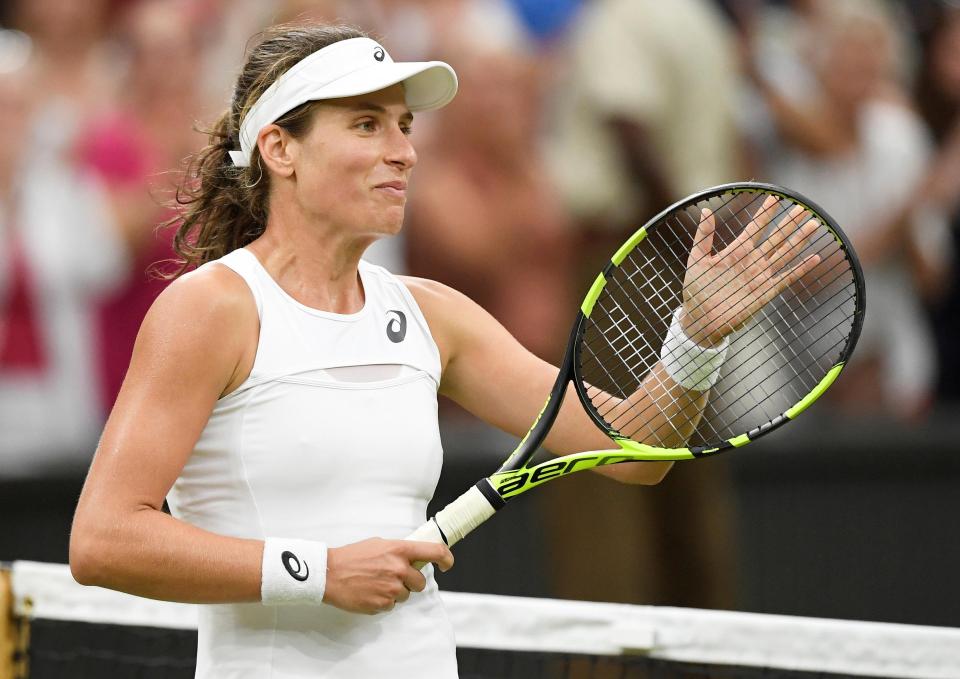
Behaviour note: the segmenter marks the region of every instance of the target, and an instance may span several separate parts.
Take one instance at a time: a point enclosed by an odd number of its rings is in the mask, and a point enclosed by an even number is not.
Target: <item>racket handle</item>
[[[504,503],[484,478],[480,483],[471,488],[419,527],[405,539],[438,543],[451,547],[493,515]],[[427,563],[415,561],[412,565],[419,570]],[[483,483],[489,487],[489,493],[484,493],[480,487]],[[487,497],[492,493],[493,498],[500,502],[493,502]]]

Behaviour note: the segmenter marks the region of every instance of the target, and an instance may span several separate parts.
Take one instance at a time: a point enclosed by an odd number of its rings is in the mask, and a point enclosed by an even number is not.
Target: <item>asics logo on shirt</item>
[[[402,342],[405,338],[407,326],[407,322],[405,314],[401,311],[397,310],[388,310],[388,315],[389,321],[386,327],[386,332],[387,336],[391,342],[398,343]],[[391,314],[397,315],[393,318]]]
[[[301,563],[298,557],[293,553],[289,551],[284,551],[281,555],[281,559],[284,567],[289,574],[296,580],[302,582],[306,581],[309,576],[309,568],[306,562]],[[301,566],[304,572],[301,575]]]

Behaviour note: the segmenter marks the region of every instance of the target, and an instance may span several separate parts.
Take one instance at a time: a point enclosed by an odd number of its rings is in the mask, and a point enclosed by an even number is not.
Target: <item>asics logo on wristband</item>
[[[307,580],[309,576],[309,568],[306,562],[301,563],[298,557],[293,553],[289,551],[284,551],[281,555],[281,559],[284,567],[291,577],[298,581],[303,582]],[[304,569],[301,575],[301,566]]]
[[[394,343],[399,343],[403,341],[406,335],[407,321],[405,314],[401,311],[397,310],[390,310],[387,312],[390,319],[386,328],[386,333],[390,341]],[[390,314],[395,314],[397,317],[391,317]]]

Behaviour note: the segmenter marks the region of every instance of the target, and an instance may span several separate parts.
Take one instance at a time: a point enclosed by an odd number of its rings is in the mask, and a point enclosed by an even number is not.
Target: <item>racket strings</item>
[[[661,293],[665,290],[669,290],[676,283],[681,282],[678,276],[675,281],[666,281],[660,273],[660,268],[656,266],[651,266],[655,263],[653,259],[648,257],[645,263],[651,265],[649,269],[655,272],[655,275],[663,285],[659,288],[653,288],[653,294],[656,295],[660,303],[655,310],[659,312],[657,316],[661,318],[664,316],[663,311],[667,311],[672,312],[678,304],[678,301],[670,300],[665,299]],[[629,301],[639,317],[643,318],[644,314],[633,301],[635,295],[631,293],[627,293],[622,296]],[[643,270],[638,266],[634,273],[627,276],[627,280],[632,283],[634,277]],[[632,326],[634,324],[624,311],[623,313],[624,318],[628,326]],[[673,294],[669,294],[671,298],[676,296]],[[623,291],[623,284],[619,286]],[[675,243],[679,240],[675,238]],[[634,288],[638,287],[634,284]]]
[[[617,301],[619,297],[611,295],[603,301],[611,301],[620,313],[617,317],[597,299],[620,336],[610,343],[608,333],[600,334],[594,341],[599,344],[605,344],[627,369],[633,379],[630,392],[643,383],[642,375],[648,374],[651,366],[651,358],[658,355],[662,327],[651,333],[656,341],[651,341],[633,325],[633,321]],[[673,269],[657,266],[637,266],[632,273],[625,274],[625,281],[621,281],[618,275],[611,280],[624,294],[618,296],[629,301],[638,318],[646,320],[651,316],[642,312],[633,299],[639,295],[633,293],[639,288],[633,278],[646,271],[652,271],[655,275],[643,277],[650,291],[644,298],[649,303],[656,299],[655,316],[663,326],[663,319],[671,313],[677,305],[674,290],[681,281],[678,275],[671,275],[669,281],[663,277],[664,270],[674,273]],[[628,388],[622,388],[596,405],[602,412],[606,404],[612,402],[616,405],[628,400]],[[670,418],[655,428],[647,425],[650,434],[657,438],[660,429],[669,425],[675,435],[681,433]],[[636,330],[643,341],[645,353],[638,349],[630,339],[628,330]],[[623,348],[617,346],[616,339],[624,339],[634,350],[628,355],[623,355]],[[674,240],[666,245],[666,249],[673,250],[682,239],[671,229]],[[613,377],[609,371],[605,369],[613,384],[624,384],[623,376]],[[617,418],[613,418],[618,429],[628,430]],[[641,359],[636,367],[631,365],[635,358]],[[630,283],[633,290],[628,292],[624,283]],[[652,264],[653,260],[648,257],[645,263]],[[687,244],[681,244],[681,251],[687,248]],[[599,358],[591,346],[591,351]],[[622,325],[628,328],[625,332]],[[624,266],[621,271],[628,270]],[[629,432],[635,436],[636,432]]]
[[[802,370],[810,380],[805,383],[815,385],[822,377],[817,371],[810,369],[815,365],[819,366],[820,360],[837,347],[830,347],[819,356],[815,356],[805,344],[796,326],[785,318],[782,312],[783,300],[777,300],[781,303],[766,305],[759,313],[773,328],[778,326],[776,320],[770,320],[770,313],[776,313],[780,321],[779,335],[782,339],[787,332],[793,335],[793,341],[780,341],[769,344],[758,343],[757,346],[769,357],[768,347],[772,346],[786,360],[784,365],[794,369],[794,377],[799,377],[801,371],[796,369],[796,364],[800,359],[800,353],[806,353],[810,359],[803,366]],[[847,302],[855,299],[852,288],[853,276],[848,262],[845,258],[837,261],[824,273],[836,273],[826,283],[826,288],[845,275],[848,279],[848,299],[842,299],[828,313],[838,310]],[[826,261],[828,257],[823,257],[827,249],[839,250],[831,233],[824,230],[815,240],[825,240],[824,246],[816,250],[815,254],[821,255],[821,260]],[[793,322],[803,321],[810,317],[814,309],[821,308],[819,303],[810,308],[805,304],[802,296],[794,294],[793,298],[804,313],[802,318],[794,311]],[[820,302],[809,289],[802,277],[796,284],[803,289],[806,295],[815,302]],[[847,336],[840,331],[838,356]],[[743,230],[747,227],[736,213],[732,216]],[[794,386],[796,400],[802,398],[806,392],[800,393],[793,384],[788,386]],[[812,242],[808,247],[801,249],[801,254],[807,253],[814,247]],[[714,403],[724,397],[725,393],[716,393]],[[793,354],[792,359],[783,356],[784,350],[788,350]],[[846,319],[842,319],[832,330],[846,324]],[[734,352],[728,359],[735,359],[738,352]],[[803,330],[808,330],[805,324],[800,323]],[[795,351],[793,347],[800,347],[800,352]],[[746,359],[753,359],[758,352]],[[772,373],[764,377],[773,377]]]
[[[761,380],[747,391],[759,390],[764,398],[757,401],[757,405],[762,411],[765,416],[766,421],[770,421],[781,413],[770,414],[764,406],[764,400],[772,399],[772,394],[765,388],[763,380],[774,376],[775,370],[761,376]],[[610,423],[619,431],[632,437],[636,435],[636,431],[632,431],[628,428],[635,421],[645,417],[656,404],[652,404],[635,413],[631,419],[625,422],[615,419]],[[716,404],[726,400],[721,396],[712,399],[711,404],[716,416],[724,415],[737,404],[737,400],[731,401],[724,408],[718,408]],[[803,366],[803,370],[814,376],[810,368],[820,364],[821,359],[832,352],[828,350],[818,357],[813,357]],[[800,400],[805,394],[794,388],[790,388],[795,402]],[[648,427],[648,431],[656,438],[660,438],[662,425],[656,428]],[[713,433],[716,437],[721,434],[711,427]],[[676,432],[676,427],[671,424],[671,428]],[[789,389],[792,385],[786,385]]]
[[[790,348],[788,342],[779,342],[774,345],[781,358],[787,360],[783,365],[793,368],[795,377],[805,376],[809,379],[803,384],[807,388],[802,391],[791,384],[783,385],[783,388],[791,390],[790,398],[795,402],[801,399],[814,386],[822,379],[823,375],[819,374],[813,367],[822,368],[824,359],[834,354],[839,354],[843,347],[836,344],[829,346],[817,356],[808,351],[809,360],[797,366],[800,359],[799,354],[793,352],[793,358],[786,357],[783,352],[783,347]],[[721,414],[720,410],[716,408],[716,404],[723,401],[734,388],[730,387],[726,391],[713,393],[711,401],[716,413]],[[762,387],[765,380],[774,376],[780,366],[775,366],[769,373],[760,373],[756,387]],[[762,349],[748,357],[748,359],[756,358],[758,354],[763,353],[767,359],[764,363],[768,363],[771,356],[764,345],[760,345]],[[740,363],[746,364],[747,360]]]
[[[770,358],[770,353],[766,350],[771,346],[780,353],[781,358],[786,358],[784,365],[794,369],[794,376],[799,378],[804,371],[814,385],[823,377],[808,367],[818,362],[823,356],[814,356],[810,348],[803,342],[801,333],[810,331],[805,323],[822,305],[817,303],[810,309],[801,296],[797,295],[794,299],[802,313],[792,312],[792,318],[788,320],[783,313],[784,301],[779,300],[766,306],[757,315],[785,341],[773,342],[769,344],[757,343],[758,351],[745,357],[740,355],[749,347],[755,345],[734,346],[728,356],[728,362],[741,357],[743,362],[756,358],[758,353],[763,352]],[[836,271],[836,275],[827,282],[831,284],[845,275],[853,282],[852,274],[848,268],[837,263],[829,271]],[[842,298],[828,309],[827,316],[839,310],[846,304],[855,300],[852,290],[846,298]],[[796,369],[797,362],[801,360],[802,353],[813,359],[805,364],[802,371]],[[845,318],[834,327],[823,333],[824,336],[846,324]],[[846,335],[841,330],[837,341],[845,344]],[[783,354],[783,350],[789,350],[793,356],[787,358]],[[793,341],[786,337],[787,333],[792,336]],[[827,239],[828,246],[834,241]],[[801,281],[800,285],[810,292]],[[811,293],[811,299],[818,301]],[[770,318],[774,313],[778,318]],[[805,394],[797,394],[799,398]]]
[[[631,419],[626,422],[621,422],[619,419],[611,423],[617,426],[615,427],[623,433],[628,433],[629,431],[628,426],[641,417],[646,414],[650,407],[654,407],[651,405],[639,412],[634,415]],[[815,384],[819,381],[819,377],[813,374],[808,368],[816,363],[817,363],[820,357],[810,357],[814,360],[809,361],[804,368],[809,374],[811,378],[818,378],[812,383]],[[766,354],[768,361],[770,357],[770,353],[766,351],[764,345],[760,344],[760,351],[762,351]],[[771,396],[762,387],[762,383],[759,386],[761,392],[763,392],[767,397]],[[775,347],[783,358],[783,354],[780,346],[774,345]],[[661,433],[655,429],[650,429],[651,433],[655,435],[655,436]],[[797,393],[797,401],[805,394]],[[775,307],[774,308],[782,319],[782,314],[779,313],[779,309]],[[755,358],[758,352],[756,352],[751,356],[747,358]],[[796,354],[794,354],[793,362],[795,363],[797,358],[798,358]],[[769,415],[768,419],[772,419],[774,417]],[[765,377],[772,377],[772,372],[771,374]],[[763,313],[766,314],[766,308]],[[634,375],[637,372],[632,371]],[[763,406],[762,405],[762,401],[758,402]],[[771,308],[768,305],[767,309]],[[635,432],[632,433],[635,435]],[[718,432],[714,432],[715,434]]]
[[[650,413],[651,409],[660,407],[658,402],[652,402],[646,407],[637,412],[635,408],[631,412],[635,413],[631,419],[623,422],[618,419],[614,419],[610,424],[614,426],[620,432],[635,438],[637,432],[631,432],[629,428],[630,424],[639,419],[644,420]],[[812,368],[816,365],[820,365],[822,359],[834,349],[839,355],[839,350],[835,344],[834,346],[829,348],[819,356],[814,356],[807,351],[811,358],[797,372],[805,371],[810,378],[808,384],[812,386],[819,382],[820,377],[813,372]],[[717,415],[723,415],[731,407],[738,402],[732,401],[728,407],[723,409],[716,408],[716,402],[724,400],[725,394],[717,394],[715,389],[711,397],[711,402]],[[647,427],[649,433],[653,436],[655,440],[659,438],[663,432],[659,430],[668,423],[675,433],[679,433],[672,420],[668,419],[656,428]],[[794,402],[798,401],[804,396],[806,392],[801,393],[794,385],[785,385],[793,391]],[[747,357],[747,360],[755,358],[758,353],[763,352],[769,357],[766,346],[762,344],[757,344],[758,351]],[[616,396],[610,395],[605,399],[596,405],[598,410],[603,411],[603,406],[613,400]],[[759,400],[758,405],[767,416],[768,422],[781,413],[774,415],[769,415],[765,408],[763,408],[763,400]],[[759,382],[755,387],[761,391],[767,400],[772,396],[763,388],[763,382]],[[635,366],[630,371],[631,376],[640,383]],[[799,357],[795,352],[792,359],[788,358],[786,360],[791,362],[791,366],[795,364]],[[604,369],[607,376],[613,381],[618,379],[611,374],[605,367]],[[711,433],[716,437],[721,436],[720,432],[713,430]],[[627,398],[626,390],[621,389],[622,398]],[[773,377],[774,370],[763,378]],[[776,349],[782,353],[781,345],[776,345]],[[784,346],[791,348],[788,341]],[[618,382],[623,384],[622,375]],[[845,341],[845,336],[841,336],[841,341]],[[645,390],[645,393],[650,394],[650,390]],[[788,328],[790,331],[795,333],[792,328]],[[674,400],[674,405],[679,401]],[[851,295],[850,299],[854,299]],[[709,428],[709,421],[707,425]]]
[[[767,388],[768,381],[774,378],[780,370],[780,366],[773,366],[767,373],[754,372],[750,379],[755,383],[745,388],[742,383],[737,383],[738,392],[732,387],[725,392],[711,395],[710,404],[704,424],[709,429],[713,439],[724,438],[723,433],[711,424],[716,421],[736,421],[749,414],[750,409],[759,410],[762,417],[753,419],[758,420],[757,424],[773,421],[782,411],[771,413],[766,407],[778,392]],[[777,385],[779,390],[790,392],[787,403],[797,403],[822,377],[813,373],[812,368],[822,368],[822,359],[834,354],[834,350],[828,349],[819,356],[815,356],[801,367],[801,372],[806,372],[811,378],[804,386],[809,388],[802,390],[789,383]],[[744,406],[743,401],[744,396],[756,396],[758,392],[761,397],[752,400],[748,406]],[[770,354],[763,351],[769,359]]]
[[[781,343],[780,345],[773,345],[775,351],[782,360],[791,360],[796,364],[799,357],[794,351],[791,356],[787,357],[784,351],[785,345]],[[618,429],[634,434],[627,428],[639,418],[635,416],[626,422],[621,422],[622,418],[614,422]],[[761,352],[754,352],[753,356],[745,357],[746,359],[755,358],[757,353],[761,353],[766,361],[770,361],[772,356],[772,352],[764,348],[760,344]],[[808,352],[809,359],[805,363],[804,370],[809,372],[809,367],[817,363],[820,357],[814,356]],[[771,395],[769,391],[765,389],[762,383],[758,383],[755,388],[766,398]],[[770,327],[775,323],[775,319],[768,318],[763,321],[763,325]],[[773,419],[765,407],[761,409],[767,413],[767,419]],[[772,376],[775,371],[771,370],[768,375],[763,375],[764,378]],[[718,408],[714,405],[714,409],[722,414],[723,408]],[[650,432],[656,435],[662,433],[654,429]],[[782,316],[779,312],[779,310],[775,310],[778,316]],[[714,399],[715,402],[721,399]],[[799,393],[798,397],[803,395]]]
[[[815,253],[821,257],[814,270],[781,292],[729,338],[731,342],[722,376],[711,392],[709,405],[689,446],[723,441],[739,433],[732,428],[742,419],[753,419],[756,426],[773,420],[811,391],[840,357],[846,346],[856,303],[856,286],[850,263],[837,239],[816,214],[791,220],[792,201],[781,199],[766,208],[761,204],[768,194],[756,193],[747,201],[741,193],[720,203],[707,200],[670,215],[650,229],[648,235],[608,277],[607,285],[597,300],[583,335],[578,359],[580,375],[596,412],[611,428],[636,440],[639,432],[648,433],[656,443],[664,435],[676,435],[690,423],[677,423],[675,417],[657,418],[657,412],[683,404],[671,394],[670,385],[651,379],[672,314],[683,302],[683,284],[702,206],[711,206],[718,223],[714,235],[714,254],[735,241],[765,209],[775,212],[755,239],[758,247],[782,229],[767,261],[773,272],[786,272]],[[818,221],[817,232],[805,239],[797,239],[798,232],[811,218]],[[646,406],[630,405],[646,396]],[[700,277],[711,276],[711,266]]]
[[[647,257],[644,263],[648,265],[647,269],[654,272],[654,275],[662,285],[658,288],[653,288],[652,292],[657,298],[660,303],[656,308],[661,321],[664,316],[664,311],[673,311],[680,301],[679,296],[674,293],[667,294],[670,299],[664,298],[663,291],[668,291],[681,281],[678,275],[671,281],[665,280],[661,274],[662,268],[653,258]],[[624,299],[630,301],[631,305],[641,318],[645,316],[633,300],[635,296],[632,292],[637,292],[637,287],[632,278],[645,271],[643,266],[637,266],[632,274],[627,274],[627,282],[633,283],[635,290],[623,295]],[[624,287],[618,277],[613,279],[623,291]],[[675,238],[674,242],[678,242],[679,238]],[[628,319],[628,323],[633,323]]]
[[[810,387],[802,391],[791,384],[781,385],[780,389],[790,389],[791,393],[790,403],[798,403],[824,376],[816,373],[814,368],[822,369],[826,358],[839,355],[842,350],[842,346],[835,346],[826,348],[819,356],[812,356],[810,361],[801,366],[802,370],[810,376],[810,381],[805,384]],[[761,375],[756,384],[745,389],[745,393],[751,394],[755,391],[760,391],[765,400],[757,400],[757,407],[761,408],[765,416],[760,424],[772,421],[783,412],[778,412],[772,415],[762,408],[764,401],[771,401],[774,395],[765,388],[767,381],[775,377],[778,370],[774,369],[769,372]],[[732,388],[727,393],[719,394],[716,399],[711,398],[711,405],[707,415],[723,420],[736,418],[728,416],[739,403],[739,398],[730,398],[724,408],[717,407],[718,403],[726,400]],[[745,416],[746,412],[739,416]]]

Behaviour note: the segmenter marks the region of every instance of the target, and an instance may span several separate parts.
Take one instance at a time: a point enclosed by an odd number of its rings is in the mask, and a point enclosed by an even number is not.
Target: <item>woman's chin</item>
[[[396,235],[402,230],[404,214],[402,207],[394,214],[387,214],[385,219],[381,220],[376,229],[377,235],[383,237]],[[390,212],[394,212],[392,209]]]
[[[402,220],[399,221],[376,225],[374,228],[370,228],[364,235],[364,239],[369,239],[369,243],[385,238],[391,237],[399,234],[402,229]]]

